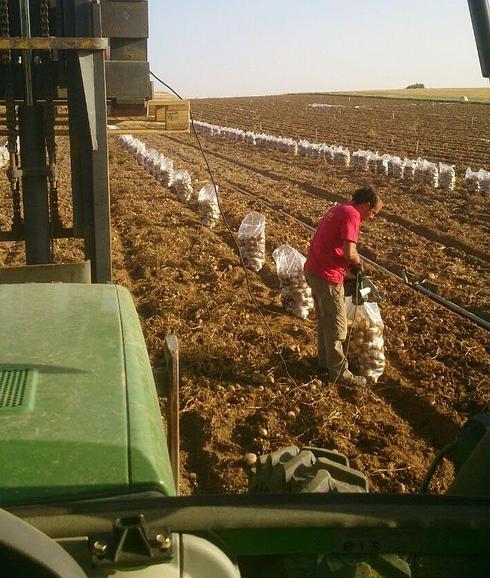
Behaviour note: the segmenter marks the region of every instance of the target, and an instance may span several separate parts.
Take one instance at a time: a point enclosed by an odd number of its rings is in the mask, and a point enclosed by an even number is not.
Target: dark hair
[[[375,190],[371,187],[362,187],[354,192],[352,197],[352,201],[354,205],[358,205],[362,204],[367,203],[372,207],[376,206],[380,199],[378,195]]]

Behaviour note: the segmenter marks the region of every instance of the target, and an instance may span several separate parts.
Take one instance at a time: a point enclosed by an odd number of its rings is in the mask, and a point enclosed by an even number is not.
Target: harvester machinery
[[[111,283],[107,112],[116,117],[145,117],[151,93],[147,56],[148,4],[145,0],[0,0],[0,133],[6,140],[8,162],[2,208],[11,218],[0,230],[0,242],[24,242],[26,265],[0,268],[0,561],[1,577],[65,577],[123,575],[124,571],[140,577],[280,578],[343,576],[488,576],[490,544],[489,461],[490,427],[488,415],[471,419],[456,441],[441,452],[416,495],[370,495],[366,476],[350,467],[347,457],[326,449],[289,447],[259,458],[250,474],[250,493],[237,496],[178,496],[179,472],[178,437],[178,343],[175,335],[166,338],[166,363],[162,379],[155,383],[136,310],[128,291]],[[488,75],[488,3],[484,0],[470,2],[484,75]],[[454,460],[456,476],[446,496],[425,494],[436,465],[443,455]],[[56,251],[58,239],[72,239],[81,263],[57,263]],[[71,158],[71,183],[59,182],[58,148],[64,144]],[[163,429],[158,395],[167,396],[167,421]]]

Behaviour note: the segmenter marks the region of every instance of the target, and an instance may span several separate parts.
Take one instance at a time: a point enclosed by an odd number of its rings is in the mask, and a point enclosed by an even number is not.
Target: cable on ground
[[[218,205],[224,223],[237,249],[241,264],[244,271],[247,289],[252,303],[261,317],[270,335],[271,341],[278,356],[280,358],[288,377],[296,387],[299,387],[295,379],[291,374],[287,363],[275,338],[271,328],[257,301],[251,289],[248,271],[243,260],[238,242],[229,224],[223,211],[220,198],[214,176],[203,148],[199,137],[194,125],[194,121],[191,109],[190,116],[192,128],[198,144],[201,153],[203,157],[215,191]],[[179,100],[184,100],[175,90],[151,71],[150,74],[159,82],[169,89]]]

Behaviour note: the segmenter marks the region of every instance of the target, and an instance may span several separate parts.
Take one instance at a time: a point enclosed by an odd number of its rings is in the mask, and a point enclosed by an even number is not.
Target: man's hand
[[[362,263],[358,265],[355,265],[353,264],[349,266],[349,272],[354,276],[355,276],[360,273],[363,273],[363,268]]]

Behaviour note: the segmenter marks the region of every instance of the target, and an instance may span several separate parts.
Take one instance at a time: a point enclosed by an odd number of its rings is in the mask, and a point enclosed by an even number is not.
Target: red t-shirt
[[[332,283],[343,284],[345,273],[348,267],[348,263],[344,257],[343,243],[348,240],[357,244],[361,219],[359,211],[351,204],[347,203],[334,206],[329,209],[320,222],[312,240],[305,266],[306,270]]]

